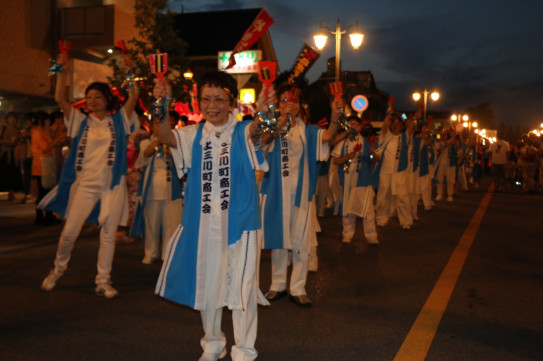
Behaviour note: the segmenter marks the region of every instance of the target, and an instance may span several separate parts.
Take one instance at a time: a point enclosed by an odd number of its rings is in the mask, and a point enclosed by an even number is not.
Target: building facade
[[[58,40],[63,39],[72,41],[71,58],[80,61],[74,65],[75,71],[84,68],[97,68],[99,73],[107,72],[104,65],[107,55],[107,50],[113,47],[116,40],[133,38],[135,34],[133,8],[136,0],[111,0],[107,1],[87,0],[21,0],[15,1],[1,0],[0,25],[0,41],[4,48],[0,55],[0,112],[5,113],[9,111],[24,112],[39,110],[49,111],[55,109],[54,94],[55,78],[48,75],[51,64],[50,59],[56,59],[58,55]],[[69,94],[73,96],[74,80],[71,76]],[[103,74],[97,76],[103,78]]]

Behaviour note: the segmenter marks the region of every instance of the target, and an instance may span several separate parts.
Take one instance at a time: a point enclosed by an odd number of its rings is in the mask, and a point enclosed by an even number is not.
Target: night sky
[[[170,9],[180,13],[182,5],[185,13],[192,12],[265,7],[275,22],[269,29],[281,71],[290,70],[304,43],[313,46],[313,35],[318,31],[319,23],[335,29],[336,23],[340,19],[342,30],[357,21],[364,36],[363,45],[356,52],[351,47],[346,33],[342,40],[341,51],[342,71],[372,71],[379,89],[395,97],[397,108],[416,108],[410,97],[414,90],[438,90],[442,97],[436,104],[429,101],[428,110],[440,110],[462,113],[468,108],[486,102],[490,103],[494,113],[497,127],[502,121],[507,125],[518,124],[522,127],[537,128],[543,121],[543,0],[458,0],[454,1],[406,0],[334,0],[170,0]],[[326,46],[307,75],[309,82],[314,81],[326,68],[327,59],[335,55],[335,41],[331,33]]]

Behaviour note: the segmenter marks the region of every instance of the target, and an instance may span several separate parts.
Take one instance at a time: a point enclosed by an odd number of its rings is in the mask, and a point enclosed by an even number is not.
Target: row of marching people
[[[164,257],[155,292],[164,298],[200,311],[204,333],[200,342],[203,350],[200,361],[217,360],[227,355],[226,338],[221,329],[222,310],[226,305],[232,312],[235,343],[231,350],[232,360],[254,360],[258,354],[254,346],[257,332],[257,303],[265,305],[287,295],[294,304],[305,307],[313,304],[305,288],[311,254],[315,258],[317,221],[314,201],[320,166],[330,157],[330,142],[336,142],[340,125],[354,137],[338,143],[332,151],[333,162],[344,185],[341,212],[344,217],[344,240],[353,239],[355,214],[364,218],[368,242],[378,243],[373,221],[374,189],[378,189],[375,216],[378,225],[386,225],[394,203],[402,228],[410,228],[413,218],[409,193],[410,146],[413,142],[414,127],[410,124],[404,129],[400,119],[391,110],[386,118],[378,140],[351,130],[360,128],[360,122],[352,118],[350,125],[343,117],[344,100],[336,97],[331,103],[331,121],[327,129],[308,124],[301,90],[289,84],[260,91],[257,104],[259,111],[253,120],[238,121],[234,111],[237,107],[238,89],[236,80],[228,73],[216,71],[204,74],[199,82],[199,106],[206,121],[172,130],[168,117],[171,88],[165,79],[157,80],[153,93],[156,99],[151,112],[154,120],[152,137],[140,144],[140,165],[145,167],[138,192],[145,204],[136,211],[132,233],[156,241],[160,234],[171,234],[165,250],[146,242],[144,264]],[[95,293],[112,299],[119,295],[111,281],[117,227],[126,216],[127,137],[140,127],[134,110],[139,96],[137,86],[130,87],[127,102],[118,108],[107,84],[93,83],[86,89],[87,115],[77,111],[65,99],[65,72],[58,75],[55,98],[63,112],[69,135],[72,139],[70,152],[64,164],[59,184],[38,204],[41,208],[58,213],[66,219],[59,241],[53,268],[42,283],[43,290],[52,291],[67,269],[73,247],[84,223],[89,220],[98,221],[101,226]],[[271,250],[271,285],[265,296],[260,290],[258,281],[261,249]],[[265,172],[260,185],[257,181],[255,171]],[[289,261],[293,267],[287,284]],[[186,176],[184,192],[179,181]],[[63,57],[58,63],[69,66]]]
[[[431,178],[429,169],[428,146],[426,137],[415,137],[415,123],[411,118],[405,122],[397,112],[389,111],[378,136],[369,122],[362,122],[355,114],[348,118],[350,126],[355,130],[356,137],[348,137],[346,133],[340,134],[332,152],[331,164],[329,173],[331,189],[337,200],[333,213],[342,216],[343,234],[342,242],[350,244],[355,233],[356,217],[363,218],[364,235],[369,244],[375,245],[379,244],[377,226],[384,227],[389,221],[391,215],[397,214],[402,229],[410,229],[414,220],[418,219],[417,209],[420,198],[424,199],[425,209],[431,209],[433,205],[431,198]],[[318,196],[320,199],[318,212],[322,217],[324,209],[325,187]]]
[[[356,135],[351,137],[348,132],[341,133],[330,143],[333,147],[329,161],[322,164],[316,196],[317,215],[324,217],[326,206],[333,208],[333,214],[341,216],[343,229],[342,242],[349,243],[353,240],[357,216],[363,219],[364,236],[369,245],[379,245],[377,228],[387,226],[391,216],[397,216],[402,230],[409,230],[419,218],[418,208],[421,202],[425,211],[433,210],[435,203],[446,197],[447,202],[453,202],[453,197],[459,190],[468,191],[468,182],[477,187],[479,180],[483,173],[482,166],[483,155],[485,150],[470,139],[463,140],[454,130],[445,130],[437,137],[428,125],[419,122],[418,114],[408,118],[395,111],[389,111],[378,134],[369,121],[363,121],[355,115],[348,116],[348,122]],[[436,195],[433,199],[434,187]]]

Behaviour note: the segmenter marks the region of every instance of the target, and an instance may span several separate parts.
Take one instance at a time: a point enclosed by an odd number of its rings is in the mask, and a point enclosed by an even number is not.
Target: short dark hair
[[[300,91],[299,102],[300,104],[304,104],[304,98],[303,93],[299,87],[297,85],[284,82],[279,85],[276,94],[279,98],[281,94],[285,92],[289,92],[293,89],[299,89]]]
[[[397,120],[404,126],[405,126],[405,122],[401,115],[401,113],[397,112],[392,113],[391,124],[395,122]]]
[[[54,123],[56,119],[63,119],[64,115],[63,114],[60,110],[55,110],[57,111],[53,111],[50,115],[51,123],[52,124]]]
[[[201,94],[203,87],[208,86],[219,87],[226,91],[229,95],[231,99],[232,104],[235,104],[235,100],[237,99],[238,95],[237,83],[236,79],[229,74],[225,72],[219,71],[210,71],[203,74],[198,83],[198,100],[202,99],[201,98]]]
[[[50,119],[50,115],[44,111],[38,111],[35,113],[35,117],[32,123],[34,124],[32,125],[43,126],[45,125],[45,120]]]
[[[119,107],[119,102],[118,98],[114,96],[109,85],[103,82],[93,82],[86,88],[85,93],[85,97],[90,90],[95,90],[99,91],[103,94],[106,99],[107,103],[107,111],[116,111]]]
[[[362,123],[361,119],[356,115],[354,114],[352,114],[348,116],[347,119],[349,121],[354,120],[352,121],[357,121],[358,123]]]
[[[176,124],[178,122],[180,118],[180,114],[176,111],[175,110],[171,110],[169,113],[170,117],[174,119],[173,120],[175,121]]]

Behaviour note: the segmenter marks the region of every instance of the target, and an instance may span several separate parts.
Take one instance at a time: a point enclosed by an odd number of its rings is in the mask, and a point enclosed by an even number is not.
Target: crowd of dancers
[[[317,233],[320,229],[319,220],[326,212],[342,217],[342,243],[352,243],[358,218],[362,218],[363,235],[370,246],[379,246],[379,228],[387,226],[391,217],[397,217],[402,231],[408,231],[420,217],[419,207],[430,212],[439,201],[454,202],[455,193],[478,187],[486,166],[485,155],[491,153],[498,188],[506,188],[506,165],[512,153],[509,145],[500,141],[487,148],[475,140],[447,128],[438,134],[416,114],[406,119],[392,108],[388,110],[380,130],[353,114],[341,122],[346,102],[340,98],[332,99],[330,121],[327,129],[309,123],[302,92],[294,85],[282,84],[260,92],[257,104],[258,115],[239,122],[236,116],[238,89],[235,79],[225,72],[207,72],[199,81],[199,104],[205,121],[181,127],[171,120],[175,113],[168,114],[171,87],[164,79],[157,81],[153,93],[157,101],[152,108],[150,125],[144,129],[145,118],[136,114],[138,88],[129,87],[126,102],[120,107],[107,84],[94,82],[86,89],[86,112],[73,108],[64,95],[68,60],[62,56],[59,61],[66,71],[58,75],[55,98],[63,114],[66,135],[71,142],[55,187],[41,191],[37,209],[64,218],[53,267],[42,283],[42,289],[52,291],[66,271],[76,239],[85,223],[100,224],[100,235],[95,292],[99,295],[112,298],[119,296],[110,279],[119,227],[127,228],[125,239],[144,238],[143,264],[163,261],[155,292],[165,298],[200,311],[204,332],[201,361],[216,360],[226,356],[226,340],[221,328],[222,309],[226,306],[232,311],[235,341],[231,351],[232,360],[252,360],[256,359],[257,307],[287,296],[298,306],[309,307],[313,301],[306,291],[308,271],[318,271]],[[259,289],[260,256],[263,249],[271,250],[271,285],[264,295]],[[277,120],[271,127],[269,117]]]

